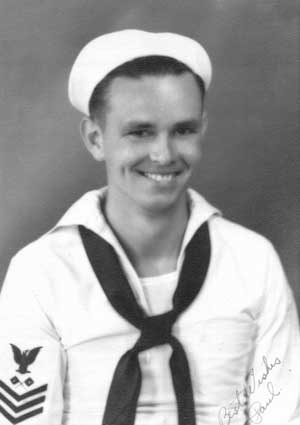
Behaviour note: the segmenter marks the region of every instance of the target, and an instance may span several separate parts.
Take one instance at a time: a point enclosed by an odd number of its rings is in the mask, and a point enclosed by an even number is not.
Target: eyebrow
[[[129,130],[133,128],[138,129],[147,129],[155,127],[156,126],[152,123],[148,121],[143,121],[134,120],[127,122],[124,126],[124,130]],[[187,119],[189,120],[185,120],[177,122],[173,125],[174,128],[185,127],[196,128],[200,126],[201,120],[199,119]]]
[[[185,127],[196,128],[200,126],[201,122],[201,120],[199,119],[189,119],[191,120],[186,120],[175,123],[174,127]]]
[[[147,121],[142,121],[135,120],[125,123],[124,127],[124,130],[128,130],[133,128],[138,129],[144,129],[153,128],[154,126],[153,124]]]

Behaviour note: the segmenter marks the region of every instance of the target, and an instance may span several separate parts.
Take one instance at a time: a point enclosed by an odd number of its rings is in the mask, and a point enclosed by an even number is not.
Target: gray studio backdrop
[[[214,67],[214,75],[208,103],[209,127],[205,143],[202,163],[192,184],[223,212],[225,216],[261,233],[272,240],[280,254],[300,307],[299,268],[300,209],[299,188],[299,133],[297,113],[297,97],[299,93],[299,78],[297,66],[298,38],[297,3],[290,0],[134,0],[50,0],[0,0],[0,188],[1,192],[0,247],[0,281],[3,280],[10,258],[20,248],[52,227],[68,206],[84,192],[105,183],[104,168],[93,162],[81,144],[78,128],[80,115],[69,106],[66,93],[69,69],[80,48],[92,38],[104,32],[133,27],[156,31],[175,31],[194,37],[204,44],[211,56]]]

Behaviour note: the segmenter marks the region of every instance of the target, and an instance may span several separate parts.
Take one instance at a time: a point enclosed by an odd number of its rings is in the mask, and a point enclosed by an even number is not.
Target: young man
[[[299,332],[295,304],[277,255],[269,242],[261,236],[227,220],[200,195],[188,187],[191,176],[201,157],[201,144],[207,125],[205,98],[211,79],[211,64],[206,52],[196,41],[176,34],[126,30],[101,36],[91,42],[81,51],[72,68],[69,83],[70,102],[85,115],[81,123],[82,139],[96,161],[105,162],[108,187],[87,193],[72,206],[52,230],[19,252],[11,262],[0,300],[0,424],[19,423],[46,425],[191,425],[232,424],[298,425],[300,418],[300,353]]]

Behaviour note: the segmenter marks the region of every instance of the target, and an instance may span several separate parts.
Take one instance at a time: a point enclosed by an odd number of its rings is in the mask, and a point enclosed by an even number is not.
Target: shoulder
[[[80,238],[77,226],[70,226],[56,229],[48,233],[43,234],[38,238],[25,246],[17,252],[11,261],[11,267],[28,270],[32,273],[43,269],[43,270],[55,268],[58,261],[64,261],[71,255],[74,247],[80,245]]]
[[[229,220],[221,216],[214,216],[210,222],[210,226],[211,232],[229,248],[236,250],[243,251],[244,255],[250,254],[253,255],[259,255],[265,252],[273,251],[274,247],[269,239],[255,231],[237,223]]]
[[[57,310],[60,307],[58,302],[64,300],[67,293],[72,293],[72,285],[76,287],[74,277],[77,265],[82,261],[82,253],[78,255],[81,246],[75,242],[79,236],[77,228],[67,228],[46,234],[37,239],[18,251],[11,261],[6,274],[1,291],[0,304],[2,308],[6,305],[9,309],[13,305],[17,305],[25,302],[28,306],[32,305],[32,308],[41,309],[50,317],[54,318]],[[73,253],[75,245],[77,253]]]
[[[30,264],[34,263],[36,267],[50,265],[54,261],[67,258],[80,243],[80,238],[77,225],[81,224],[89,226],[90,222],[96,227],[101,229],[101,218],[99,218],[99,209],[98,204],[102,189],[90,191],[82,195],[79,199],[69,206],[69,207],[53,228],[36,239],[18,251],[12,260],[12,263],[20,265],[25,263]]]
[[[275,273],[281,276],[281,281],[284,282],[285,278],[281,263],[278,255],[273,245],[267,238],[260,234],[241,225],[219,216],[211,218],[209,225],[212,244],[212,249],[220,264],[224,264],[227,270],[234,270],[235,274],[239,276],[241,281],[245,283],[245,287],[255,289],[259,292],[270,284],[270,280],[275,281],[279,280],[273,278]]]
[[[189,189],[188,195],[189,194],[192,205],[192,214],[190,220],[196,224],[208,221],[212,240],[214,243],[223,244],[224,248],[241,251],[241,247],[243,247],[243,253],[246,254],[264,251],[272,249],[272,244],[267,238],[252,230],[235,222],[229,220],[223,216],[219,209],[210,204],[204,197],[193,189]]]
[[[253,311],[256,311],[255,316],[270,302],[277,306],[282,305],[285,312],[292,305],[293,299],[291,289],[289,285],[279,256],[273,245],[267,238],[256,232],[222,217],[218,216],[211,219],[209,225],[212,244],[212,250],[214,254],[214,270],[223,282],[233,281],[237,282],[236,288],[242,288],[242,292],[253,307]]]

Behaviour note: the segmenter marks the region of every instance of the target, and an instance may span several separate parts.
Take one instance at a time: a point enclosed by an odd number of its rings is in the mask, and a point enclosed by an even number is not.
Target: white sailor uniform
[[[159,314],[170,309],[170,301],[176,286],[186,246],[198,227],[208,220],[212,247],[211,261],[204,285],[196,299],[180,317],[174,327],[174,333],[185,347],[191,371],[198,425],[245,425],[249,414],[255,424],[261,420],[264,425],[298,425],[300,418],[299,408],[300,402],[299,330],[295,304],[277,255],[269,242],[255,233],[225,219],[195,191],[189,190],[191,213],[181,250],[176,271],[167,275],[140,279],[104,218],[99,207],[106,192],[105,188],[87,194],[74,204],[52,230],[20,251],[11,262],[0,298],[0,424],[21,423],[28,425],[100,425],[113,372],[121,355],[133,345],[139,336],[139,331],[123,319],[109,304],[85,254],[78,232],[78,225],[83,225],[98,234],[114,247],[137,300],[148,315]],[[143,380],[136,418],[136,425],[176,425],[176,403],[168,363],[170,348],[164,344],[141,353],[139,358],[143,376]]]

